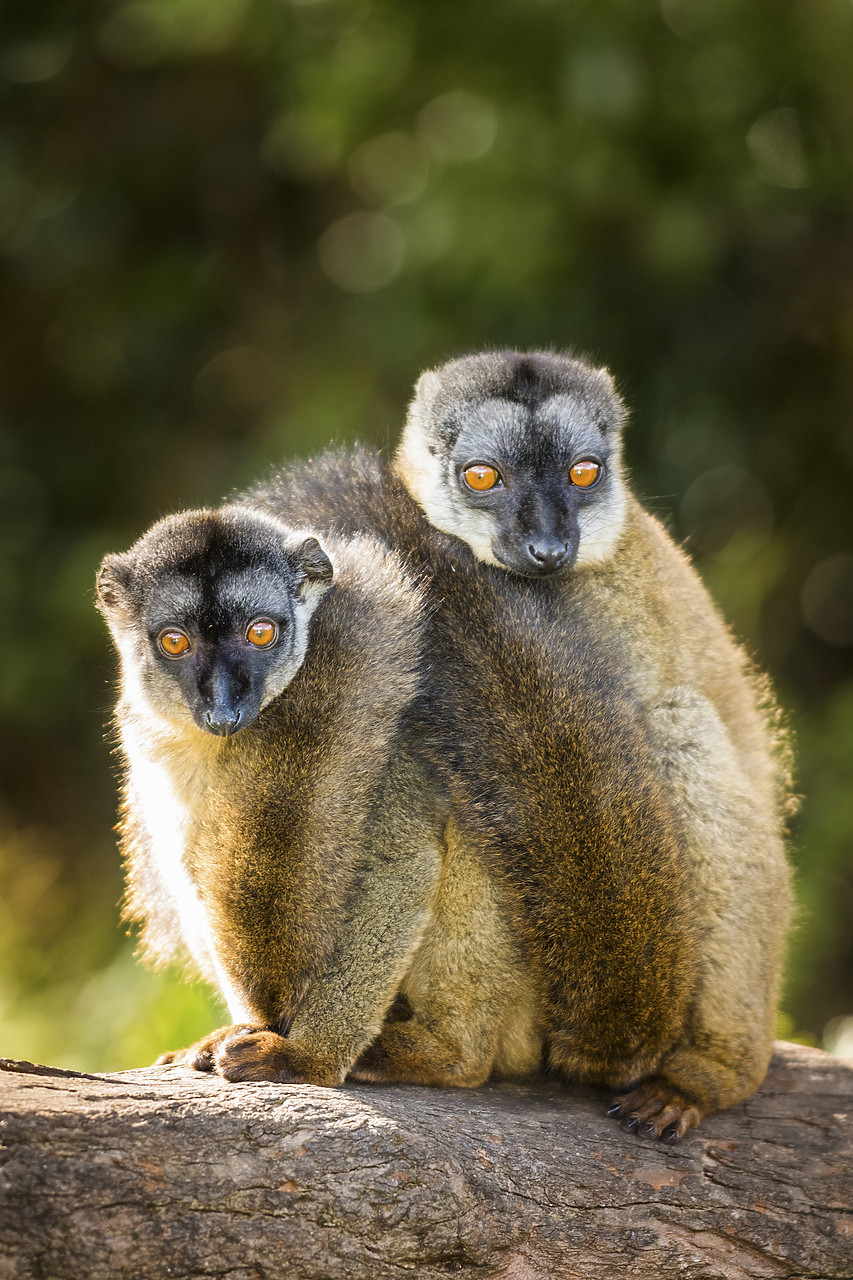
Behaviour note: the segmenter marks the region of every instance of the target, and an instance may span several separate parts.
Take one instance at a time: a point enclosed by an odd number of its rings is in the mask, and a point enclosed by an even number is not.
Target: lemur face
[[[621,471],[619,427],[624,413],[607,374],[565,357],[504,353],[458,360],[421,379],[396,460],[396,468],[435,526],[467,542],[479,559],[534,578],[565,572],[577,565],[599,563],[610,555],[621,533],[625,500]]]
[[[273,519],[227,508],[217,512],[191,512],[163,520],[123,556],[107,556],[98,575],[99,602],[121,654],[125,694],[137,708],[184,728],[192,725],[207,733],[228,737],[252,724],[262,709],[292,680],[305,658],[308,619],[332,576],[332,565],[314,538],[295,538]]]

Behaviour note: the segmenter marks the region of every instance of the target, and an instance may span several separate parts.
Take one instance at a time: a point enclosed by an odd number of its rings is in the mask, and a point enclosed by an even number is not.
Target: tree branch
[[[18,1280],[193,1280],[218,1276],[234,1280],[372,1280],[413,1275],[438,1280],[457,1274],[518,1280],[571,1276],[588,1280],[695,1280],[853,1276],[853,1069],[828,1054],[780,1043],[764,1086],[747,1102],[705,1122],[675,1149],[630,1135],[603,1115],[607,1094],[548,1082],[534,1085],[492,1084],[471,1092],[414,1087],[234,1085],[181,1068],[155,1068],[97,1077],[0,1059],[0,1277]]]

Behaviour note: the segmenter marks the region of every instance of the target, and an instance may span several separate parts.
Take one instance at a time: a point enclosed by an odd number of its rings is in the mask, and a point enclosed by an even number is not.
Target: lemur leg
[[[363,1052],[349,1074],[351,1079],[473,1087],[485,1081],[494,1070],[504,1075],[524,1075],[535,1071],[540,1064],[542,1036],[537,998],[524,962],[510,936],[496,885],[471,849],[465,847],[452,822],[448,825],[448,848],[432,918],[378,1038]]]
[[[790,898],[789,873],[782,845],[774,796],[760,793],[750,782],[721,720],[709,703],[688,690],[675,690],[652,710],[650,726],[669,790],[687,835],[687,854],[696,907],[703,912],[697,993],[683,1035],[660,1063],[654,1075],[615,1102],[612,1113],[622,1116],[626,1127],[674,1140],[700,1121],[702,1115],[728,1107],[749,1095],[763,1080],[771,1053],[783,944]]]
[[[182,1062],[202,1070],[213,1070],[230,1081],[261,1080],[339,1085],[362,1050],[376,1037],[430,920],[441,870],[446,815],[424,771],[401,748],[391,766],[374,811],[356,889],[344,915],[328,962],[322,971],[311,976],[293,1017],[279,1024],[273,1015],[265,1025],[238,1025],[223,1028],[181,1053],[163,1056],[160,1061]]]

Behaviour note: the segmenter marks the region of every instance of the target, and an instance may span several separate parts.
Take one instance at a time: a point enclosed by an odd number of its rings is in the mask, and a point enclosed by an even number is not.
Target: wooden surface
[[[234,1085],[181,1068],[154,1068],[105,1076],[88,1076],[0,1060],[0,1277],[18,1280],[93,1280],[221,1277],[226,1280],[366,1280],[463,1275],[523,1280],[556,1277],[704,1280],[763,1277],[853,1278],[853,1069],[818,1051],[780,1044],[766,1082],[754,1098],[706,1122],[674,1149],[630,1135],[603,1114],[608,1095],[559,1085],[490,1085],[473,1091],[377,1086]]]

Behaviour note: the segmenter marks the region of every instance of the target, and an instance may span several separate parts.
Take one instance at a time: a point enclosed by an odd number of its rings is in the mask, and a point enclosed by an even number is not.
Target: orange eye
[[[588,488],[595,484],[601,473],[601,464],[588,459],[575,462],[570,469],[569,476],[572,483],[577,487]]]
[[[179,658],[189,651],[191,646],[188,636],[182,631],[178,629],[168,629],[160,634],[158,641],[161,651],[170,658]]]
[[[475,491],[484,492],[492,489],[501,483],[501,476],[495,468],[487,464],[472,464],[463,471],[463,477],[467,485]]]
[[[278,629],[275,623],[267,619],[260,618],[254,621],[249,625],[246,635],[248,642],[257,647],[268,647],[276,641],[278,634]]]

